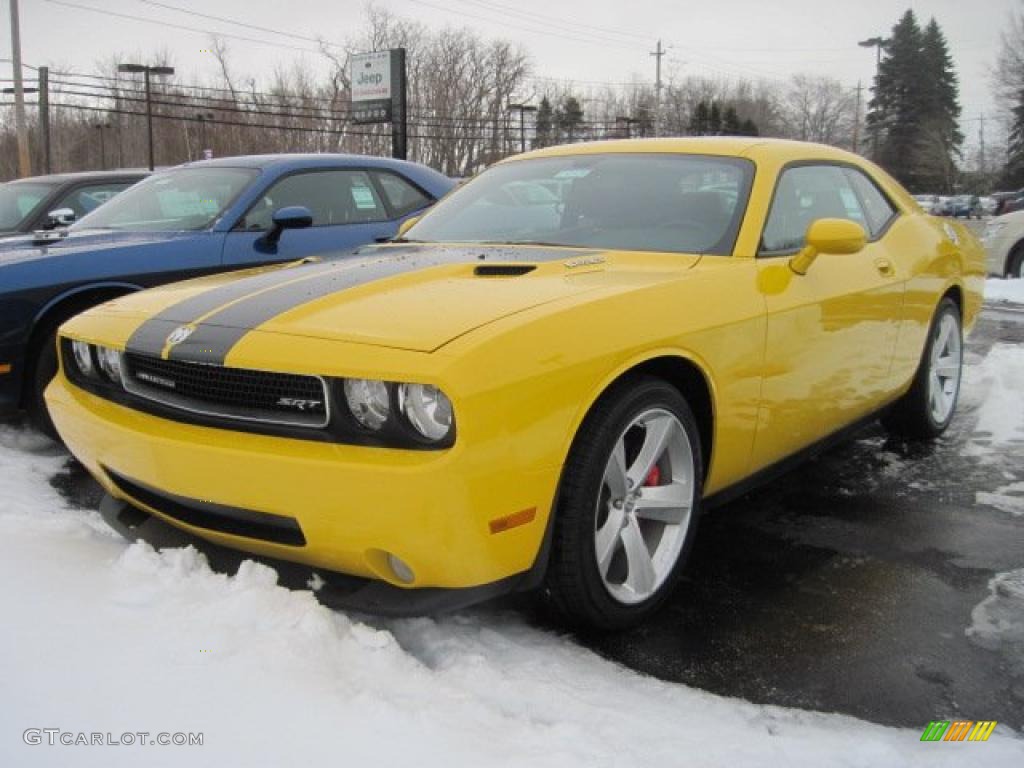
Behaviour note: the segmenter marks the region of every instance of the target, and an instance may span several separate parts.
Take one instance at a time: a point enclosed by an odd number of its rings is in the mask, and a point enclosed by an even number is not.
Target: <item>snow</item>
[[[990,278],[986,281],[985,290],[985,301],[990,302],[1004,302],[1024,305],[1024,279],[1010,279]]]
[[[1016,482],[999,488],[992,492],[976,492],[976,503],[988,505],[1017,516],[1024,516],[1024,482]]]
[[[532,627],[514,613],[485,608],[439,619],[383,620],[328,610],[316,601],[317,578],[304,591],[282,588],[272,568],[249,561],[233,576],[216,573],[193,547],[156,551],[142,543],[129,544],[111,531],[94,510],[71,509],[49,482],[67,460],[56,446],[23,430],[0,426],[0,618],[0,765],[33,766],[295,765],[544,766],[730,766],[737,765],[950,766],[964,764],[959,748],[920,744],[921,729],[890,728],[846,716],[759,705],[645,677],[588,652],[564,636]],[[1024,377],[1024,349],[1002,344],[969,370],[963,400],[976,408],[978,423],[971,448],[988,454],[1024,437],[1019,389]],[[980,646],[1020,656],[1024,646],[1024,575],[1024,569],[994,577],[988,597],[974,609],[967,633]],[[203,733],[203,746],[26,746],[21,735],[27,728],[58,728],[73,735],[137,733]],[[1024,765],[1024,741],[1001,727],[984,747],[985,766]],[[1019,515],[1024,483],[1010,482],[979,501]]]
[[[967,636],[978,645],[992,651],[1000,650],[1007,654],[1015,674],[1024,674],[1024,568],[1013,571],[997,574],[989,583],[990,595],[972,610],[972,625],[966,629]]]
[[[1024,349],[1020,345],[996,344],[979,364],[966,366],[961,402],[964,407],[978,407],[977,422],[969,443],[964,448],[963,455],[993,458],[999,456],[1001,450],[1011,445],[1024,444],[1024,406],[1021,395],[1024,378]]]

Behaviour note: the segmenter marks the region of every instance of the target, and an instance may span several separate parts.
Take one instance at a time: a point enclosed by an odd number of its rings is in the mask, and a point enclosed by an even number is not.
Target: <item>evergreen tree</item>
[[[718,103],[713,101],[710,109],[708,121],[708,132],[712,135],[720,135],[722,131],[722,121],[721,110]]]
[[[1024,186],[1024,90],[1020,90],[1016,104],[1012,109],[1013,121],[1009,136],[1009,151],[1006,165],[1001,183],[1004,187],[1016,189]]]
[[[724,135],[733,136],[743,135],[738,115],[734,106],[730,105],[725,110],[722,123],[722,131]]]
[[[566,135],[567,141],[571,143],[579,134],[579,130],[583,121],[584,112],[577,98],[573,96],[568,96],[557,113],[556,118],[559,129]]]
[[[933,18],[922,32],[913,11],[908,10],[892,29],[876,78],[867,118],[868,130],[874,158],[912,191],[947,192],[953,181],[954,161],[964,138],[956,125],[960,113],[957,79],[944,35]]]
[[[707,104],[702,100],[695,108],[691,119],[689,128],[692,135],[702,136],[708,134],[709,112]]]
[[[549,99],[546,96],[541,99],[536,115],[535,124],[535,136],[533,142],[533,148],[540,148],[548,146],[553,143],[553,110]]]

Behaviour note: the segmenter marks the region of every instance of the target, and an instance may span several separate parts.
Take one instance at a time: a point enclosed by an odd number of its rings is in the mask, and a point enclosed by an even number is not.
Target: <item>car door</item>
[[[798,164],[782,170],[763,232],[758,262],[758,281],[765,298],[767,313],[766,360],[758,431],[755,438],[754,469],[770,465],[870,413],[886,400],[891,389],[890,370],[902,312],[904,285],[885,236],[896,212],[873,182],[857,169],[838,164]],[[803,247],[808,225],[821,218],[850,218],[865,227],[869,241],[860,253],[844,255],[820,254],[804,275],[795,274],[789,266],[790,258]]]
[[[313,255],[347,250],[394,234],[397,224],[366,169],[315,169],[290,174],[278,179],[246,212],[227,235],[222,259],[226,267],[286,261]],[[309,228],[285,230],[276,246],[266,247],[263,237],[272,228],[272,216],[275,211],[288,206],[304,206],[312,212],[312,224]]]

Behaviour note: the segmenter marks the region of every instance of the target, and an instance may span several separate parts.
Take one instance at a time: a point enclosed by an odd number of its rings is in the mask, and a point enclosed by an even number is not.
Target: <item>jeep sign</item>
[[[350,60],[350,79],[353,122],[358,123],[390,122],[392,110],[392,86],[391,51],[376,51],[353,55]]]

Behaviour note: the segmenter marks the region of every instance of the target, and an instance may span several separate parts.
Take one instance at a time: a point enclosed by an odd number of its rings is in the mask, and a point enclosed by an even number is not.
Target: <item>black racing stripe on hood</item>
[[[529,262],[566,260],[590,253],[573,250],[488,246],[462,247],[410,245],[365,248],[356,253],[365,258],[335,260],[313,266],[307,279],[295,280],[297,269],[279,275],[281,287],[265,290],[249,299],[243,299],[215,312],[198,324],[188,338],[170,349],[169,359],[222,365],[231,349],[251,330],[290,310],[333,294],[398,275],[445,265],[496,262]],[[167,337],[180,323],[172,325],[161,323],[161,350]]]
[[[225,305],[282,282],[300,277],[303,271],[308,273],[316,268],[327,266],[320,263],[312,263],[289,269],[272,269],[267,272],[235,279],[181,301],[166,308],[139,326],[128,340],[126,346],[129,351],[158,357],[164,348],[168,334],[180,326],[189,324]]]

